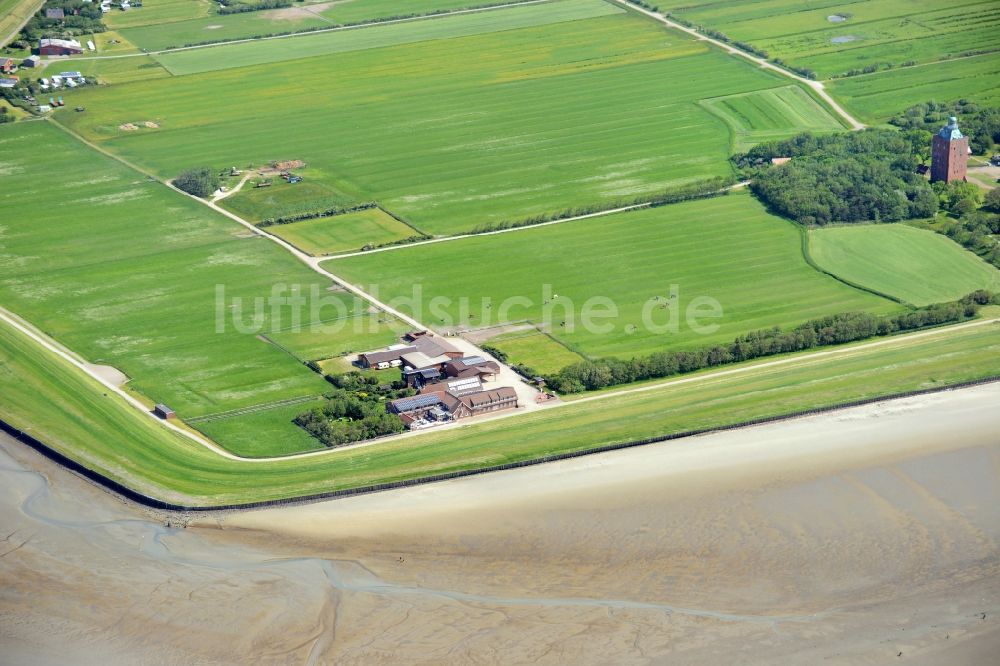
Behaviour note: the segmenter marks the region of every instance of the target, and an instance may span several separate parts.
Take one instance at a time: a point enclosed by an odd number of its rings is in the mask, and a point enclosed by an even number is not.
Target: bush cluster
[[[217,0],[221,6],[218,9],[218,14],[223,15],[253,12],[264,10],[290,7],[292,4],[291,0],[256,0],[252,2],[246,2],[243,0]]]
[[[211,195],[221,186],[221,179],[216,171],[208,167],[198,167],[186,171],[179,175],[172,181],[174,186],[189,194],[203,198]]]
[[[753,332],[737,337],[731,344],[714,346],[688,351],[660,352],[627,360],[613,358],[584,361],[565,367],[556,374],[544,377],[549,387],[564,393],[571,393],[686,373],[714,366],[853,341],[957,321],[975,316],[979,306],[997,301],[992,293],[980,290],[958,301],[930,306],[895,315],[879,316],[866,313],[845,313],[808,321],[787,332],[777,327]]]
[[[387,400],[413,395],[412,389],[407,389],[399,382],[389,385],[379,385],[378,378],[355,372],[326,377],[337,388],[325,395],[326,403],[297,416],[293,421],[329,448],[401,432],[406,428],[398,415],[387,413],[385,406]]]

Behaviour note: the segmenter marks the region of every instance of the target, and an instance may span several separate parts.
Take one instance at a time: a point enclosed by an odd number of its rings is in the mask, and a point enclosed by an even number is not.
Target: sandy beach
[[[158,515],[126,504],[6,438],[0,442],[0,663],[160,663],[813,664],[987,664],[1000,648],[1000,387],[995,384],[855,408],[801,419],[386,493],[277,509],[195,516]]]

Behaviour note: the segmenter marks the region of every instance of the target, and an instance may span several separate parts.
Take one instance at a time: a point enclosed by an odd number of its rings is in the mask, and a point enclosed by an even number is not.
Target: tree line
[[[706,368],[819,347],[838,344],[953,322],[974,317],[982,305],[1000,302],[992,292],[979,290],[953,302],[933,305],[898,314],[882,316],[857,312],[838,314],[808,321],[788,331],[776,327],[752,332],[738,337],[730,344],[716,345],[685,351],[658,352],[626,360],[611,358],[584,361],[567,366],[556,373],[544,377],[548,386],[561,393],[573,393],[687,373]],[[536,374],[529,368],[521,368],[528,377]]]
[[[820,136],[804,133],[787,140],[765,142],[733,157],[732,161],[742,175],[752,178],[751,191],[775,212],[807,225],[825,225],[833,222],[892,221],[933,216],[938,208],[937,197],[925,178],[915,172],[929,150],[929,141],[924,131],[916,130],[902,132],[884,129],[869,129],[858,132],[849,132]],[[791,157],[791,161],[777,166],[770,161],[777,157]]]
[[[553,213],[545,213],[514,221],[504,221],[481,224],[471,229],[470,234],[481,234],[503,230],[530,226],[637,205],[645,204],[652,207],[693,200],[709,198],[728,194],[728,187],[738,182],[732,177],[713,177],[664,190],[657,193],[613,200],[576,207]]]

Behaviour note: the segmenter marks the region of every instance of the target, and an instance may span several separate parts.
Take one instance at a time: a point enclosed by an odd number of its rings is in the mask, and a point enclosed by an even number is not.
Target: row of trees
[[[957,321],[975,316],[979,306],[998,301],[992,293],[978,290],[956,302],[934,305],[894,315],[880,316],[867,313],[845,313],[808,321],[787,332],[776,327],[742,335],[727,345],[717,345],[690,351],[660,352],[627,360],[612,358],[586,361],[567,366],[554,375],[545,377],[547,384],[559,392],[570,393],[597,389],[649,379],[661,378],[725,364],[853,341]]]
[[[937,131],[946,124],[950,116],[958,116],[963,134],[969,138],[970,147],[977,154],[987,154],[993,152],[1000,143],[1000,107],[986,107],[969,100],[962,99],[957,101],[942,103],[931,101],[915,105],[890,119],[890,123],[905,130],[923,130],[929,134]]]
[[[925,178],[916,174],[916,166],[922,162],[929,146],[929,139],[921,129],[902,132],[880,129],[820,136],[804,133],[787,140],[762,143],[732,158],[737,168],[744,176],[752,178],[751,191],[777,212],[806,225],[824,225],[832,222],[891,221],[932,216],[938,209],[938,199]],[[771,165],[774,157],[791,157],[793,161],[780,165]]]
[[[290,7],[292,4],[291,0],[255,0],[248,2],[241,0],[218,0],[219,3],[218,14],[223,15],[252,12],[264,10]]]
[[[731,177],[714,177],[667,189],[658,193],[628,197],[576,207],[553,213],[545,213],[514,221],[504,221],[482,224],[472,229],[470,233],[479,234],[506,229],[532,226],[552,221],[576,217],[645,203],[652,207],[685,201],[708,198],[728,194],[727,188],[737,181]]]
[[[326,377],[336,388],[324,396],[327,402],[297,416],[293,421],[329,448],[401,432],[406,428],[398,415],[387,413],[385,406],[387,400],[413,395],[414,391],[399,382],[389,385],[380,385],[376,376],[366,376],[356,371]]]

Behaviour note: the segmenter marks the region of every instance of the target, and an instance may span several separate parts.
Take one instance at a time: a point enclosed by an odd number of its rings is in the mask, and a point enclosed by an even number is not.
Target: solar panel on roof
[[[431,394],[426,394],[400,399],[394,402],[395,407],[401,411],[408,411],[432,406],[438,404],[440,400],[439,396]]]
[[[485,363],[486,359],[480,356],[471,356],[460,359],[467,365],[475,365]]]

